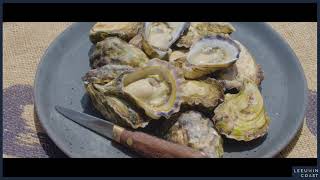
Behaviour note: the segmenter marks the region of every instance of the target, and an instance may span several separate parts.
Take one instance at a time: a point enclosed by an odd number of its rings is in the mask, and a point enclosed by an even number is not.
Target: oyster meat
[[[126,41],[128,41],[136,35],[143,26],[143,23],[139,22],[98,22],[91,28],[89,36],[91,42],[95,44],[100,41],[104,40],[105,38],[115,36],[120,38]]]
[[[223,88],[221,84],[217,81],[213,79],[209,78],[205,80],[186,80],[182,85],[182,95],[183,103],[185,103],[191,106],[200,105],[206,108],[210,108],[212,109],[215,107],[223,100],[224,94]]]
[[[175,43],[182,33],[188,28],[189,24],[190,23],[184,22],[146,22],[144,26],[144,30],[142,46],[147,55],[151,58],[158,58],[162,59],[166,57],[171,51],[170,47],[171,47],[173,43]]]
[[[128,65],[134,67],[140,67],[147,63],[149,59],[142,50],[116,37],[108,37],[102,41],[97,43],[95,49],[93,53],[90,57],[90,64],[92,68],[95,68],[100,67],[107,64],[113,64]]]
[[[182,67],[184,75],[187,79],[196,79],[209,74],[218,70],[232,66],[239,58],[240,50],[239,46],[231,39],[226,37],[218,36],[209,36],[201,39],[192,46],[184,62]]]
[[[191,22],[188,30],[186,34],[187,35],[182,36],[177,42],[177,46],[179,47],[190,48],[192,45],[194,43],[204,36],[211,36],[218,35],[227,36],[233,32],[235,31],[235,29],[230,23],[224,22]]]
[[[235,64],[229,68],[221,70],[218,74],[217,72],[217,77],[218,79],[229,80],[236,80],[241,81],[244,79],[249,79],[259,86],[264,78],[263,72],[261,66],[256,63],[255,59],[244,45],[237,41],[235,41],[239,46],[241,50],[239,57],[239,58]]]
[[[184,80],[180,73],[178,73],[176,68],[167,62],[157,59],[151,59],[146,66],[129,73],[125,73],[119,76],[115,79],[109,83],[104,85],[96,85],[95,87],[102,91],[105,95],[114,95],[120,97],[129,101],[136,106],[144,110],[144,113],[148,116],[153,119],[158,119],[161,117],[170,118],[171,115],[179,111],[181,102],[181,91],[180,87],[183,80]]]
[[[265,110],[263,98],[259,90],[257,85],[249,80],[244,80],[244,84],[243,87],[238,94],[226,94],[224,102],[217,107],[214,111],[215,115],[214,114],[213,121],[215,122],[215,126],[218,132],[225,135],[228,138],[234,139],[240,141],[249,141],[257,138],[262,136],[266,134],[269,126],[269,117]]]
[[[204,117],[201,113],[194,111],[189,111],[184,113],[180,116],[175,124],[170,128],[168,134],[164,137],[168,140],[180,144],[188,146],[205,153],[212,158],[219,158],[223,156],[223,142],[221,137],[216,131],[213,127],[213,123],[209,119]]]
[[[106,95],[101,89],[95,87],[98,86],[104,85],[110,82],[120,75],[124,73],[132,72],[134,69],[133,67],[125,65],[114,65],[110,64],[99,68],[90,70],[83,78],[85,88],[90,97],[91,101],[93,105],[106,119],[111,121],[121,126],[137,129],[135,128],[141,128],[145,127],[148,123],[150,118],[147,117],[142,114],[138,113],[138,108],[136,108],[124,100],[115,96],[110,95]]]

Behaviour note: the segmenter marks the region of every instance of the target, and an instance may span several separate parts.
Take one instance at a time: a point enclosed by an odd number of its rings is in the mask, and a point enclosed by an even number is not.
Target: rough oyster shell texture
[[[214,114],[213,121],[215,122],[215,126],[218,132],[225,135],[226,137],[240,141],[250,141],[266,134],[269,126],[269,118],[265,110],[263,98],[259,90],[257,85],[249,80],[245,80],[243,87],[238,94],[229,94],[225,95],[225,101],[217,107],[214,111],[215,115]]]
[[[235,64],[231,67],[226,69],[221,70],[218,74],[218,79],[229,80],[235,80],[242,81],[245,79],[249,79],[259,86],[264,78],[263,72],[261,66],[256,63],[255,59],[250,53],[248,49],[242,44],[238,41],[235,41],[239,46],[241,50],[239,58]]]
[[[217,81],[213,79],[209,78],[205,80],[185,80],[181,87],[182,91],[182,95],[183,103],[185,103],[189,105],[190,106],[196,106],[200,105],[206,108],[208,108],[212,109],[217,106],[220,102],[222,102],[224,97],[224,93],[222,85]]]
[[[91,29],[89,35],[90,41],[95,44],[96,43],[101,41],[108,37],[112,37],[115,36],[127,41],[134,37],[134,36],[138,34],[139,30],[143,27],[143,23],[139,22],[97,22]]]
[[[90,39],[94,45],[93,52],[90,56],[90,63],[91,69],[84,75],[83,80],[94,107],[107,119],[121,126],[147,132],[176,143],[182,144],[207,153],[211,158],[223,157],[223,147],[222,138],[228,138],[240,141],[249,141],[265,135],[269,127],[270,120],[265,108],[263,98],[258,88],[263,80],[263,73],[261,67],[256,63],[254,58],[246,47],[231,37],[235,29],[230,23],[220,22],[128,22],[115,23],[99,22],[90,30]],[[239,90],[231,93],[227,90],[234,89]]]
[[[205,153],[212,158],[219,158],[223,156],[223,150],[222,139],[213,127],[212,123],[209,119],[204,117],[201,113],[194,111],[190,111],[184,113],[179,117],[177,121],[171,128],[166,136],[166,139],[173,142],[191,147]]]
[[[190,48],[192,45],[194,43],[204,36],[211,36],[218,35],[227,36],[233,32],[235,31],[235,29],[230,23],[224,22],[191,22],[188,30],[186,35],[183,36],[178,40],[177,45],[179,47]]]
[[[149,59],[142,50],[116,37],[108,37],[102,41],[97,43],[94,51],[90,57],[90,64],[92,68],[95,68],[100,67],[107,64],[113,64],[128,65],[134,67],[140,67],[147,63]]]

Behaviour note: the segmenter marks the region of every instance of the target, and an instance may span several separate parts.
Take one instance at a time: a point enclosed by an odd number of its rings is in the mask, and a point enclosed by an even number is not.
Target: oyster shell
[[[161,117],[170,118],[171,115],[179,111],[181,102],[180,96],[181,92],[180,86],[183,80],[184,80],[180,73],[178,73],[176,68],[167,62],[157,59],[151,59],[146,66],[129,73],[125,73],[117,77],[116,79],[105,85],[96,85],[95,87],[101,90],[104,94],[109,95],[114,95],[125,99],[144,110],[145,114],[154,119],[158,119]]]
[[[188,146],[205,153],[212,158],[219,158],[223,156],[223,150],[222,139],[220,135],[216,131],[213,127],[212,123],[209,119],[204,117],[201,113],[194,111],[190,111],[184,113],[180,116],[175,124],[169,129],[168,134],[164,137],[168,140],[180,144]]]
[[[220,36],[209,36],[201,39],[192,46],[184,62],[182,67],[184,75],[187,79],[196,79],[209,74],[218,70],[229,67],[235,63],[239,57],[240,51],[239,47],[232,39]]]
[[[136,108],[124,100],[115,96],[109,95],[105,95],[100,89],[96,88],[94,83],[87,83],[89,84],[85,84],[86,91],[87,91],[91,99],[93,105],[107,120],[111,121],[116,124],[124,127],[128,127],[136,129],[139,128],[143,128],[148,125],[150,118],[147,117],[142,114],[138,113],[140,110]]]
[[[264,78],[263,72],[261,66],[256,63],[255,59],[244,45],[237,41],[235,41],[239,46],[241,50],[239,57],[239,58],[236,63],[229,68],[221,70],[218,74],[217,72],[217,77],[218,79],[229,80],[234,80],[243,81],[243,79],[249,79],[259,86],[263,80]]]
[[[95,68],[100,67],[107,64],[113,64],[128,65],[134,67],[140,67],[147,63],[149,59],[144,53],[142,50],[116,37],[109,37],[104,40],[100,42],[98,42],[95,49],[93,53],[90,57],[90,64],[92,68]]]
[[[180,50],[176,50],[172,52],[169,57],[169,62],[172,62],[173,63],[177,60],[186,58],[187,54],[187,52]]]
[[[222,101],[224,96],[224,93],[222,85],[217,81],[213,79],[209,78],[208,79],[199,81],[195,80],[187,80],[183,82],[181,87],[182,91],[182,95],[183,103],[185,103],[191,106],[198,105],[200,105],[206,108],[210,108],[212,109],[218,105],[218,103]]]
[[[187,33],[179,39],[176,45],[179,47],[190,48],[192,45],[194,43],[204,36],[211,36],[218,35],[227,36],[233,32],[235,31],[235,29],[230,23],[224,22],[191,22]]]
[[[101,84],[103,83],[107,83],[111,81],[121,74],[126,72],[130,72],[134,71],[135,68],[132,67],[127,65],[120,65],[109,64],[105,65],[96,69],[91,69],[93,70],[88,71],[82,79],[84,81],[87,83],[97,83]]]
[[[104,40],[105,38],[115,36],[127,41],[134,37],[139,31],[143,27],[143,23],[139,22],[98,22],[91,28],[89,36],[91,42],[95,44],[100,41]]]
[[[143,37],[142,46],[145,52],[150,58],[154,58],[167,59],[167,55],[171,52],[170,46],[171,47],[173,43],[175,43],[182,33],[186,30],[189,25],[189,23],[185,22],[146,22],[144,25],[144,30]]]
[[[129,42],[129,44],[131,44],[139,48],[140,49],[142,49],[142,45],[143,37],[141,33],[138,34],[132,38]]]
[[[263,98],[259,90],[257,85],[249,80],[245,80],[243,87],[238,94],[229,94],[225,95],[225,99],[223,103],[218,106],[214,111],[215,115],[214,114],[213,121],[215,122],[215,126],[218,132],[225,135],[226,137],[240,141],[249,141],[257,138],[262,136],[266,134],[269,126],[269,118],[265,110]]]

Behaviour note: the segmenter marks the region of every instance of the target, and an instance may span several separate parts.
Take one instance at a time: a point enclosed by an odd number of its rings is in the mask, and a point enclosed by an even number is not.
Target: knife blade
[[[108,121],[83,113],[79,112],[69,109],[60,106],[56,106],[55,109],[61,114],[65,117],[88,129],[95,132],[100,135],[104,137],[106,137],[112,140],[113,138],[113,132],[114,124]]]
[[[203,158],[208,157],[205,153],[195,150],[189,147],[170,142],[142,132],[126,130],[126,129],[116,125],[111,122],[102,119],[83,113],[59,106],[55,106],[56,111],[63,115],[63,116],[84,127],[104,137],[106,137],[119,143],[125,146],[138,153],[144,157],[153,158]]]

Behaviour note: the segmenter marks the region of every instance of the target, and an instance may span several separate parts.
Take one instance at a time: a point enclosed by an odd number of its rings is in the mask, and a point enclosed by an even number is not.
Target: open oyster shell
[[[181,102],[181,91],[180,87],[183,80],[184,80],[180,73],[178,73],[176,68],[167,62],[157,59],[151,59],[146,66],[129,73],[125,73],[119,76],[115,79],[109,83],[104,85],[95,85],[95,87],[102,91],[105,95],[113,95],[125,99],[129,101],[136,106],[144,110],[146,115],[153,119],[158,119],[161,117],[170,118],[171,115],[179,111]]]
[[[100,41],[104,40],[105,38],[115,36],[120,38],[126,41],[128,41],[136,35],[143,26],[143,23],[139,22],[98,22],[91,28],[89,36],[91,42],[95,44]]]
[[[142,46],[145,52],[150,58],[154,58],[167,59],[167,56],[171,51],[170,47],[172,46],[186,29],[188,28],[189,24],[190,23],[184,22],[147,22],[144,24],[144,28]]]
[[[113,64],[128,65],[134,67],[140,67],[147,63],[149,59],[142,50],[116,37],[108,37],[102,41],[97,43],[94,51],[90,57],[90,64],[92,68],[95,68],[100,67],[107,64]]]
[[[209,119],[204,117],[201,113],[194,111],[189,111],[184,113],[180,116],[175,124],[170,128],[168,134],[164,137],[168,140],[180,144],[188,146],[205,153],[212,158],[219,158],[223,156],[223,150],[222,139],[220,135],[216,131],[213,127],[212,123]]]
[[[213,121],[215,122],[215,126],[218,132],[225,135],[226,137],[240,141],[249,141],[257,138],[262,136],[266,134],[269,126],[269,118],[265,110],[263,98],[259,90],[257,85],[249,80],[245,80],[243,87],[238,94],[226,94],[224,102],[217,107],[214,111],[215,115],[214,114]]]
[[[221,71],[217,73],[217,77],[218,79],[227,80],[234,80],[243,81],[243,79],[249,79],[259,86],[260,85],[264,78],[263,72],[261,66],[256,63],[255,59],[244,45],[237,41],[235,41],[239,46],[241,50],[239,57],[239,58],[236,63],[229,68],[221,70]]]
[[[239,58],[240,50],[239,46],[231,39],[226,37],[218,36],[209,36],[201,39],[197,42],[193,44],[182,66],[183,71],[185,78],[190,79],[196,79],[209,74],[218,70],[232,66]],[[179,61],[176,62],[179,63]]]
[[[187,80],[183,82],[181,87],[182,91],[182,95],[183,103],[185,103],[191,106],[203,106],[203,107],[212,109],[218,105],[223,99],[224,97],[224,93],[222,85],[217,81],[213,79],[209,78],[205,80]]]
[[[230,23],[224,22],[191,22],[188,30],[186,34],[187,35],[184,35],[178,40],[176,45],[179,47],[189,48],[196,42],[201,38],[205,36],[211,36],[218,35],[227,36],[233,32],[235,31],[235,29]]]

